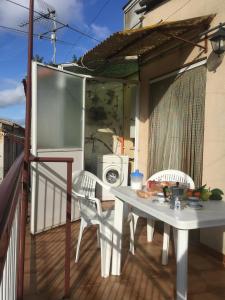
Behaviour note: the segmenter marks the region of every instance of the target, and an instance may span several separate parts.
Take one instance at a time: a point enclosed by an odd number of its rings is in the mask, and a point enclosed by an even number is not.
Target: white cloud
[[[13,87],[1,90],[0,91],[0,107],[7,107],[7,106],[16,104],[23,103],[25,99],[24,91],[23,86],[22,84],[18,84],[17,82],[16,86],[13,82]]]
[[[16,6],[15,5],[4,0],[5,1],[1,1],[0,12],[0,21],[1,25],[6,25],[13,27],[18,26],[22,21],[26,20],[28,15],[28,11],[20,7]],[[25,0],[23,1],[17,2],[25,6],[29,3]]]
[[[83,5],[82,0],[48,0],[45,2],[52,7],[56,9],[56,12],[59,19],[65,22],[73,21],[74,23],[83,21]],[[0,24],[13,27],[17,26],[28,19],[28,10],[24,9],[6,1],[1,0],[0,11]],[[40,1],[35,1],[36,5],[34,10],[41,11],[46,11],[46,6],[42,0],[38,0]],[[29,0],[17,0],[18,3],[24,6],[29,7]]]
[[[110,31],[108,27],[106,26],[99,26],[93,23],[91,26],[91,29],[93,33],[94,34],[96,39],[98,39],[102,40],[109,36],[110,35]]]
[[[16,79],[8,78],[4,78],[0,80],[0,84],[6,86],[10,86],[8,87],[14,86],[14,87],[18,85],[18,81],[14,80]]]
[[[47,4],[48,3],[53,6],[56,10],[56,12],[60,20],[64,20],[66,22],[71,21],[74,23],[83,21],[83,1],[81,0],[63,0],[65,1],[59,0],[47,0]]]

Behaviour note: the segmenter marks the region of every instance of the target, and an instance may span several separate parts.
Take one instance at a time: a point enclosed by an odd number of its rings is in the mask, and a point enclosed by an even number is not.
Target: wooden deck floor
[[[138,225],[136,255],[134,256],[128,253],[129,239],[129,231],[126,227],[123,243],[123,260],[122,275],[119,277],[110,276],[107,280],[100,277],[100,260],[99,249],[97,248],[96,229],[92,228],[88,229],[84,234],[81,246],[81,253],[79,262],[74,264],[75,250],[75,244],[77,239],[79,227],[79,221],[72,224],[72,238],[71,277],[71,299],[87,300],[91,299],[102,300],[167,300],[175,299],[174,295],[176,276],[176,269],[174,255],[171,248],[169,262],[168,266],[162,266],[160,262],[161,256],[162,236],[160,232],[156,232],[153,243],[146,243],[146,225],[145,220],[140,220]],[[60,227],[38,235],[33,238],[27,233],[25,272],[25,300],[50,299],[55,300],[62,299],[63,295],[64,277],[64,227]],[[225,269],[222,264],[212,257],[202,252],[199,247],[191,246],[189,253],[189,294],[188,299],[193,300],[225,300]]]

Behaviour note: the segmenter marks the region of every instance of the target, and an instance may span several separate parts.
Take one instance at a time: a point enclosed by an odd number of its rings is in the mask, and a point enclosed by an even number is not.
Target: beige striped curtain
[[[150,84],[150,120],[149,143],[149,176],[159,171],[166,169],[175,169],[183,171],[192,177],[196,185],[201,185],[202,173],[203,144],[204,126],[204,104],[205,100],[206,68],[204,65],[179,74],[161,80],[154,83]]]

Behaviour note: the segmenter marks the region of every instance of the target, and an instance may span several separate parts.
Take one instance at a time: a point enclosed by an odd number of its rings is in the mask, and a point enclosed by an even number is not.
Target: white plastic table
[[[123,214],[124,204],[128,204],[139,209],[152,216],[176,228],[177,230],[177,249],[176,253],[177,271],[176,288],[177,300],[187,300],[187,277],[188,271],[187,267],[188,255],[188,235],[190,229],[194,229],[212,227],[221,226],[225,225],[225,201],[208,201],[203,203],[203,209],[199,210],[188,208],[178,211],[173,210],[167,205],[160,205],[152,201],[153,198],[144,199],[137,196],[136,192],[129,187],[116,187],[111,189],[111,192],[116,196],[115,205],[114,227],[112,259],[112,275],[120,275],[121,271],[121,251],[122,245],[121,240],[122,234]]]

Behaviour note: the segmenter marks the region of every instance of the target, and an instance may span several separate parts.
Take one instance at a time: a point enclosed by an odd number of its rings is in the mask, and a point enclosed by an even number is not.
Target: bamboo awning
[[[101,67],[108,62],[122,60],[129,56],[136,56],[141,57],[145,55],[151,54],[151,52],[170,42],[177,43],[177,38],[181,38],[191,32],[197,34],[207,29],[214,16],[215,15],[208,15],[199,17],[182,20],[171,22],[162,22],[154,25],[136,29],[122,31],[114,33],[108,38],[89,51],[82,57],[79,59],[79,63],[91,68],[96,68]],[[179,42],[182,43],[181,39]]]

